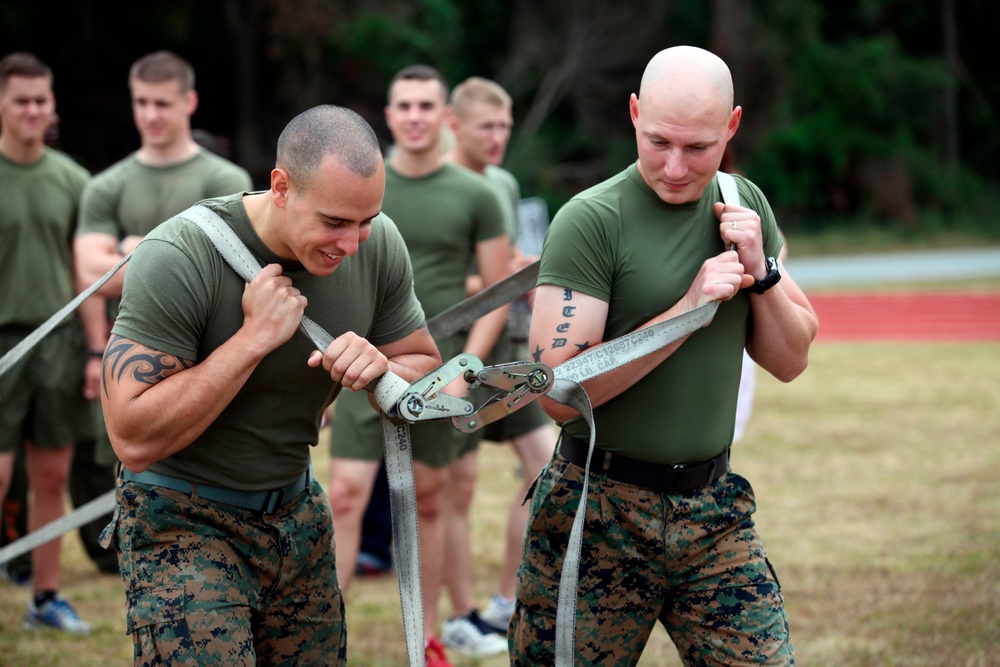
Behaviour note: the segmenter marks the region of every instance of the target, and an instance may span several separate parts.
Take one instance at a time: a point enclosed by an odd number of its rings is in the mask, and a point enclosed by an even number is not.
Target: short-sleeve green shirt
[[[551,284],[582,292],[609,303],[604,340],[611,340],[635,329],[677,303],[686,292],[704,261],[726,250],[712,208],[722,198],[716,180],[711,183],[698,201],[676,206],[663,202],[642,178],[634,164],[616,176],[575,196],[557,213],[545,238],[538,284]],[[655,464],[674,464],[706,460],[731,447],[743,351],[751,312],[748,294],[741,292],[731,300],[722,302],[711,325],[692,334],[677,351],[628,390],[595,410],[598,447]],[[742,205],[755,210],[761,218],[765,255],[777,256],[782,243],[771,208],[758,188],[744,178],[736,177]],[[590,431],[581,417],[566,422],[568,433],[587,440]],[[566,321],[572,327],[573,307],[566,310]]]
[[[518,216],[518,211],[520,200],[520,187],[514,175],[499,166],[489,165],[485,168],[484,177],[498,190],[507,222],[507,232],[511,245],[516,244],[520,233],[520,226]]]
[[[465,298],[465,279],[477,243],[506,234],[505,221],[498,194],[481,176],[461,167],[448,163],[429,175],[416,178],[405,177],[386,164],[386,183],[383,211],[396,222],[409,250],[413,267],[416,292],[428,319]]]
[[[151,470],[197,482],[244,490],[262,490],[284,485],[307,469],[310,445],[316,445],[322,412],[341,391],[323,368],[310,368],[306,362],[314,345],[299,331],[291,339],[263,359],[227,408],[193,444],[153,465]],[[243,322],[241,299],[246,284],[220,257],[199,227],[176,216],[153,230],[137,248],[126,276],[120,313],[112,332],[151,348],[197,362],[204,359],[236,332]],[[352,330],[377,346],[398,340],[420,327],[425,318],[412,289],[412,275],[404,244],[393,222],[382,214],[372,221],[372,235],[329,277],[312,276],[301,264],[277,257],[254,232],[239,194],[201,202],[226,219],[262,265],[278,262],[309,302],[305,313],[335,337]]]
[[[244,169],[206,150],[200,150],[196,155],[182,162],[167,166],[150,166],[138,161],[135,152],[95,176],[86,186],[81,204],[80,225],[77,234],[97,232],[120,238],[130,235],[144,236],[159,224],[201,200],[247,191],[252,188],[250,176]]]
[[[386,163],[386,185],[382,211],[393,218],[406,242],[413,268],[414,288],[428,319],[465,298],[465,278],[474,259],[476,243],[506,234],[503,210],[497,191],[482,176],[457,165],[447,163],[427,176],[415,178],[404,177]],[[331,422],[330,448],[334,456],[373,460],[383,455],[377,416],[365,400],[355,395],[349,395],[335,406]],[[468,436],[458,431],[448,422],[433,422],[418,425],[411,433],[414,458],[434,467],[441,467],[456,459],[465,447]],[[466,335],[460,332],[443,340],[436,341],[443,360],[447,361],[462,352]]]
[[[0,326],[11,325],[37,327],[72,299],[74,292],[72,273],[71,246],[81,194],[90,174],[60,151],[46,148],[38,161],[29,165],[15,163],[0,155]]]

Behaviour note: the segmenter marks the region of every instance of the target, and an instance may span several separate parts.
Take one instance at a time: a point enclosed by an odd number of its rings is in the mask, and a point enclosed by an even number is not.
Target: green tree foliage
[[[506,164],[520,177],[524,193],[545,195],[553,211],[575,193],[615,173],[635,159],[634,135],[627,111],[628,95],[637,91],[644,64],[657,50],[680,43],[707,47],[731,65],[744,120],[731,146],[732,169],[745,173],[764,188],[787,229],[821,226],[846,217],[905,228],[966,218],[994,228],[1000,200],[1000,124],[996,121],[1000,92],[991,46],[1000,5],[993,0],[786,0],[639,0],[617,4],[599,0],[212,0],[149,0],[143,4],[54,1],[0,4],[0,45],[35,52],[55,68],[63,147],[94,171],[105,167],[137,146],[125,82],[129,64],[141,55],[163,47],[178,51],[196,66],[201,102],[194,125],[232,139],[233,157],[249,169],[260,187],[266,185],[278,133],[292,115],[317,103],[336,103],[358,109],[389,144],[382,112],[388,78],[402,66],[422,61],[438,67],[453,84],[472,74],[494,78],[507,88],[515,100],[515,129]]]
[[[846,216],[861,217],[877,224],[916,227],[923,221],[987,210],[996,199],[996,164],[980,177],[961,164],[957,175],[950,175],[946,150],[945,104],[954,75],[942,54],[941,6],[892,0],[860,0],[855,2],[819,3],[794,13],[786,45],[790,55],[773,107],[771,119],[746,161],[745,168],[766,191],[788,228]],[[790,17],[771,6],[758,12],[760,22]]]
[[[918,204],[942,203],[945,193],[935,191],[933,182],[915,182],[920,164],[941,162],[933,147],[935,124],[941,113],[939,93],[947,77],[942,63],[931,59],[906,58],[890,36],[832,44],[819,42],[803,47],[792,63],[792,85],[776,107],[775,123],[748,162],[747,169],[771,197],[775,206],[806,217],[825,210],[838,214],[864,213],[911,220]],[[895,193],[882,193],[883,188],[892,188]]]

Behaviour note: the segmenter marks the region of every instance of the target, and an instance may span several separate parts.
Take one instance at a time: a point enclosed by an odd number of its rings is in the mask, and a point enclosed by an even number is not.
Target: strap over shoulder
[[[717,177],[724,203],[728,205],[740,205],[741,201],[735,179],[731,174],[719,171]]]

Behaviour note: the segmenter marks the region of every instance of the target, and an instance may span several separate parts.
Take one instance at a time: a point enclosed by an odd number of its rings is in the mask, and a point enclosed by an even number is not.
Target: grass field
[[[1000,663],[1000,344],[856,344],[822,343],[814,346],[809,370],[795,382],[785,386],[762,374],[748,436],[734,448],[733,467],[754,482],[758,503],[757,524],[783,584],[799,664],[808,667],[877,667],[896,666],[983,667]],[[124,634],[123,597],[118,579],[97,576],[73,536],[66,542],[64,592],[97,630],[88,638],[21,632],[21,621],[29,592],[0,583],[0,665],[74,667],[123,665],[131,663],[131,643]],[[392,577],[357,581],[348,599],[350,665],[405,665],[397,588]],[[493,588],[500,562],[504,508],[516,483],[514,459],[508,448],[488,445],[482,449],[481,481],[473,512],[478,597],[484,601]],[[647,667],[680,665],[666,634],[657,627],[640,664]],[[506,657],[474,660],[453,656],[455,665],[492,667],[506,664]],[[326,463],[322,446],[316,463],[325,479]]]

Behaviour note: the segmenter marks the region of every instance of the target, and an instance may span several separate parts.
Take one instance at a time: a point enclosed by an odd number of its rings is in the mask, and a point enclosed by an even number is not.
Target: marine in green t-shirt
[[[70,245],[76,222],[80,194],[89,173],[60,152],[46,146],[47,133],[57,125],[52,70],[31,53],[14,51],[0,59],[0,357],[8,352],[73,298],[74,290]],[[14,476],[15,460],[20,457],[31,489],[27,496],[27,529],[31,533],[65,514],[67,480],[76,442],[93,435],[82,389],[86,355],[77,318],[68,318],[0,375],[0,506],[6,507],[9,482]],[[70,603],[59,595],[61,537],[31,550],[31,595],[24,621],[25,628],[48,628],[85,635],[91,626],[80,619]],[[16,517],[8,517],[11,529],[17,527]]]
[[[556,438],[554,425],[535,401],[522,405],[513,413],[488,425],[472,435],[483,440],[512,446],[520,471],[520,484],[510,490],[512,501],[507,517],[504,557],[495,592],[481,611],[477,607],[473,584],[472,547],[468,539],[452,539],[449,548],[449,565],[457,572],[447,580],[456,615],[444,623],[442,637],[445,645],[460,651],[480,655],[494,652],[507,653],[506,641],[496,645],[496,638],[506,639],[508,624],[514,610],[514,596],[521,541],[529,514],[523,500],[534,480],[550,458]],[[447,155],[449,161],[484,177],[500,194],[507,218],[510,247],[509,272],[514,273],[538,258],[525,256],[520,247],[520,188],[515,176],[501,167],[513,126],[512,100],[505,90],[495,82],[479,77],[470,77],[451,90],[449,124],[454,136],[454,144]],[[527,297],[523,296],[511,303],[505,329],[486,363],[499,364],[529,359],[527,340],[531,307]],[[449,513],[449,519],[461,527],[467,526],[471,519],[466,509],[471,505],[478,467],[473,458],[478,454],[473,450],[466,454],[464,463],[454,469],[449,490],[451,507],[460,508]],[[481,280],[478,274],[469,279],[470,294],[481,289]],[[469,534],[467,530],[454,530],[459,537]],[[490,396],[488,392],[477,401],[477,405]]]
[[[193,68],[176,54],[157,52],[136,60],[129,75],[134,120],[141,142],[139,149],[93,177],[84,189],[74,247],[79,282],[86,287],[103,276],[147,234],[164,221],[201,200],[251,190],[250,175],[241,167],[200,147],[193,138],[190,119],[198,107]],[[80,312],[92,360],[87,367],[87,396],[96,399],[100,356],[106,345],[111,324],[117,312],[126,266],[81,307]],[[97,441],[92,453],[87,449],[80,450],[83,456],[91,456],[97,465],[111,466],[116,462],[103,422],[99,404],[93,405]],[[81,501],[95,497],[106,489],[101,483],[74,479]]]
[[[599,342],[579,340],[574,334],[578,307],[573,294],[586,294],[609,304],[602,340],[611,340],[641,327],[657,313],[664,312],[682,300],[706,260],[725,251],[724,241],[706,220],[713,220],[713,205],[722,199],[717,184],[712,182],[697,201],[680,205],[663,202],[643,179],[635,163],[619,175],[576,196],[559,211],[546,238],[538,284],[556,284],[572,295],[563,297],[563,321],[570,326],[534,340],[532,349],[544,359],[550,350]],[[744,291],[721,303],[712,325],[691,335],[684,344],[622,394],[596,408],[597,447],[643,461],[668,464],[707,460],[728,448],[732,439],[742,354],[750,311],[750,296]],[[742,202],[759,214],[763,253],[777,257],[781,242],[773,215],[760,191],[747,180],[737,177]],[[589,439],[589,428],[578,416],[563,423],[568,433],[582,440]]]
[[[161,51],[144,56],[134,63],[128,75],[134,122],[141,141],[138,150],[94,176],[84,189],[74,251],[79,283],[86,287],[102,277],[158,225],[200,200],[251,190],[251,179],[245,169],[201,147],[195,140],[190,121],[199,104],[191,65],[175,54]],[[79,446],[70,487],[77,502],[87,502],[114,487],[114,474],[102,474],[101,470],[113,470],[117,462],[106,430],[98,394],[101,353],[105,348],[120,296],[127,265],[79,308],[90,354],[85,374],[85,392],[92,400],[95,442]],[[89,526],[81,533],[87,546],[92,541]]]
[[[660,51],[648,64],[630,106],[639,160],[619,174],[573,197],[555,216],[544,242],[529,343],[535,358],[555,368],[586,350],[595,357],[593,372],[606,371],[583,383],[594,409],[597,446],[588,460],[590,430],[574,410],[542,397],[543,408],[565,427],[556,454],[536,482],[518,577],[517,610],[509,631],[512,664],[552,664],[558,651],[571,654],[578,664],[631,664],[639,658],[654,623],[662,623],[684,660],[717,664],[795,664],[779,583],[753,523],[755,504],[751,484],[731,468],[729,457],[744,347],[761,367],[787,382],[805,369],[818,322],[807,298],[776,261],[782,242],[767,200],[747,179],[735,177],[740,203],[721,196],[717,177],[726,146],[739,126],[743,108],[733,105],[733,81],[723,60],[703,49],[681,46]],[[718,306],[711,323],[661,349],[617,369],[610,361],[620,344],[614,339],[714,302]],[[569,544],[578,509],[581,546]],[[639,599],[635,590],[654,591]],[[552,638],[570,636],[565,645]]]
[[[126,278],[120,310],[103,363],[102,392],[108,431],[125,470],[118,488],[116,515],[103,540],[119,550],[130,630],[146,661],[185,665],[216,654],[240,663],[262,658],[289,664],[344,664],[346,647],[342,596],[337,584],[330,503],[310,471],[310,448],[318,443],[321,415],[343,388],[357,393],[389,371],[410,382],[441,365],[413,289],[412,274],[402,237],[382,211],[384,169],[376,135],[362,117],[341,107],[320,106],[297,115],[280,135],[270,190],[208,200],[204,204],[232,228],[263,267],[249,285],[226,264],[201,230],[178,216],[159,226],[138,245]],[[185,610],[197,610],[198,623],[179,640],[148,643],[149,608],[171,608],[182,590]],[[323,352],[298,331],[304,313],[336,338]]]
[[[44,147],[36,161],[26,164],[11,159],[0,148],[0,236],[4,240],[0,245],[0,355],[6,353],[75,296],[72,272],[71,243],[81,191],[89,175],[85,169],[57,150]],[[93,435],[83,390],[83,372],[87,357],[79,320],[72,316],[39,343],[29,354],[0,379],[0,452],[14,452],[25,433],[41,447],[66,447]]]
[[[466,277],[474,259],[490,284],[506,276],[508,243],[501,205],[496,192],[483,178],[444,162],[440,142],[448,88],[440,73],[427,65],[405,67],[390,81],[386,117],[395,145],[388,159],[384,210],[396,223],[406,242],[413,266],[415,290],[428,318],[465,298]],[[338,540],[338,576],[343,589],[350,587],[359,548],[362,516],[377,474],[383,448],[375,414],[362,400],[350,395],[335,406],[331,418],[331,497],[335,506],[334,525]],[[425,634],[430,652],[438,656],[437,610],[444,568],[444,488],[453,464],[458,466],[469,440],[448,422],[435,422],[412,429],[414,468],[417,497]],[[436,342],[446,362],[463,351],[485,360],[503,329],[506,307],[477,319],[466,336],[458,335]],[[460,377],[445,390],[454,395],[466,395],[467,384]]]

